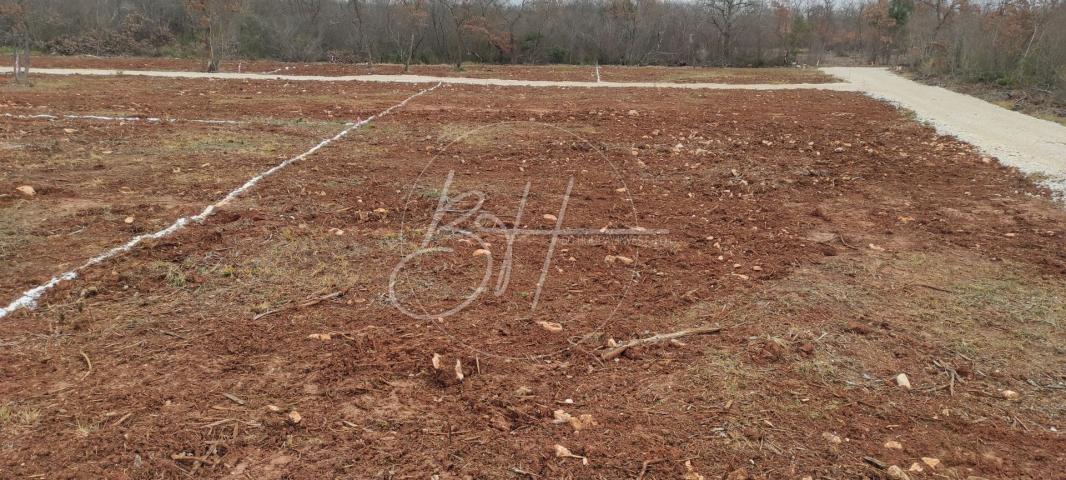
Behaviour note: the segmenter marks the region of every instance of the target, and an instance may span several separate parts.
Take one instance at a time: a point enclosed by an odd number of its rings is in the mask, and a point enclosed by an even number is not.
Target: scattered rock
[[[560,324],[555,322],[541,321],[536,322],[539,326],[545,330],[553,333],[557,333],[562,331],[564,327]]]
[[[287,418],[289,422],[295,425],[302,422],[302,417],[300,413],[296,410],[292,410],[287,414]]]
[[[524,397],[532,394],[533,390],[527,386],[521,386],[515,390],[514,395],[520,397]]]
[[[551,214],[545,214],[544,213],[543,218],[548,221],[554,222],[558,220],[556,216]]]
[[[579,431],[582,429],[598,425],[590,414],[584,414],[577,416],[573,416],[561,409],[558,409],[553,412],[553,423],[557,424],[568,423],[575,431]]]
[[[569,422],[571,426],[575,431],[579,431],[582,429],[593,427],[598,425],[591,414],[582,414],[576,417],[572,417]]]
[[[939,466],[941,462],[939,459],[931,457],[921,457],[921,461],[931,469],[935,469]]]
[[[842,443],[842,439],[839,436],[829,432],[823,432],[822,435],[829,443],[834,444],[838,444]]]
[[[16,190],[23,194],[23,195],[31,197],[36,195],[36,190],[31,186],[27,185],[23,185],[16,188]]]
[[[465,376],[462,369],[461,361],[457,358],[454,370],[456,378],[460,383],[464,380]]]
[[[588,465],[589,463],[588,459],[583,456],[573,454],[569,449],[559,444],[555,444],[554,449],[556,457],[563,458],[573,458],[580,459],[583,465]]]
[[[332,338],[330,334],[326,333],[325,334],[321,333],[316,333],[308,335],[309,340],[310,339],[315,340],[328,341]]]
[[[133,216],[128,216],[124,219],[124,223],[126,224],[130,224],[134,223],[135,219],[135,217]]]
[[[273,413],[279,413],[283,410],[279,407],[274,405],[267,405],[265,408],[269,411]]]
[[[907,375],[904,373],[899,373],[895,378],[897,385],[908,390],[912,388],[912,386]]]
[[[485,249],[478,249],[473,252],[473,256],[477,257],[480,256],[491,256],[491,252],[489,250]]]
[[[1004,390],[1000,392],[1003,397],[1008,400],[1013,401],[1019,399],[1020,395],[1016,392],[1012,390]]]
[[[886,471],[888,477],[897,480],[910,480],[909,476],[903,469],[896,465],[890,465]]]
[[[858,334],[862,335],[866,335],[872,333],[872,329],[867,325],[858,321],[853,320],[848,322],[846,329],[849,332]]]
[[[491,416],[490,423],[492,427],[498,430],[503,431],[509,431],[513,429],[513,424],[504,414],[496,413]]]
[[[899,442],[890,440],[884,443],[884,447],[887,449],[902,450],[903,448],[902,444]]]
[[[909,472],[912,472],[919,473],[924,471],[924,468],[918,462],[914,462],[908,469]]]
[[[705,480],[705,477],[697,472],[691,464],[691,460],[686,460],[685,465],[686,472],[682,478],[685,480]]]
[[[629,116],[639,116],[639,112],[636,110],[632,110],[632,109],[627,112],[628,117]]]

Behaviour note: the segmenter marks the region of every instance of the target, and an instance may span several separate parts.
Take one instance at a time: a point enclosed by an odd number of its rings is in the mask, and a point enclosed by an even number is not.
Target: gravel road
[[[1004,164],[1014,166],[1026,173],[1041,176],[1041,181],[1061,194],[1066,194],[1066,126],[1006,109],[974,97],[938,87],[921,84],[898,75],[885,68],[857,67],[822,68],[824,72],[846,81],[868,95],[897,104],[916,113],[919,120],[930,123],[942,134],[951,135],[978,147],[988,155],[996,157]]]
[[[290,75],[248,73],[217,73],[169,71],[47,68],[34,68],[32,74],[110,76],[117,75],[182,78],[248,79],[252,80],[273,79],[291,81],[323,81],[334,82],[353,81],[395,83],[478,85],[532,87],[624,88],[720,89],[737,90],[781,90],[814,89],[842,91],[853,91],[857,88],[847,83],[771,84],[682,83],[638,82],[553,81],[429,76],[415,75],[360,75],[338,76]]]

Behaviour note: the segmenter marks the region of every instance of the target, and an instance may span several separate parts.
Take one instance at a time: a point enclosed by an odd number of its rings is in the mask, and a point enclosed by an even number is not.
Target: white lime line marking
[[[196,216],[179,218],[166,228],[153,233],[136,236],[124,244],[106,251],[90,259],[80,266],[54,277],[46,283],[28,290],[6,307],[0,308],[0,319],[19,309],[34,309],[40,297],[60,283],[76,279],[78,272],[127,252],[146,240],[163,238],[180,230],[191,222],[201,223],[222,207],[252,188],[263,179],[289,166],[306,158],[328,145],[341,139],[354,130],[363,126],[404,106],[410,101],[439,87],[440,83],[420,91],[379,113],[354,123],[349,123],[339,133],[322,141],[310,149],[275,166],[250,179],[217,202],[207,206]]]

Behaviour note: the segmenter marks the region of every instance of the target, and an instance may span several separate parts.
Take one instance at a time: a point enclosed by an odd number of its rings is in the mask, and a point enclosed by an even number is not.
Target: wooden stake
[[[599,356],[604,360],[611,360],[618,357],[628,349],[634,347],[653,344],[663,341],[667,341],[691,335],[709,334],[721,332],[722,327],[697,327],[699,328],[688,329],[670,333],[656,335],[623,343],[604,352]]]

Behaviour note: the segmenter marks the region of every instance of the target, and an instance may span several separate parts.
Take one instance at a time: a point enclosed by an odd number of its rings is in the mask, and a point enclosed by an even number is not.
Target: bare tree
[[[462,70],[462,66],[465,56],[466,46],[465,42],[466,38],[465,33],[475,15],[473,1],[471,0],[440,0],[449,12],[455,30],[456,48],[455,66],[457,70]]]
[[[369,68],[373,69],[373,55],[367,35],[367,31],[365,19],[366,13],[366,0],[348,0],[348,4],[352,9],[355,22],[355,26],[358,31],[360,44],[366,59],[367,64]]]
[[[217,72],[228,41],[231,34],[233,19],[242,6],[242,0],[184,0],[188,10],[198,17],[199,26],[202,31],[205,54],[205,72]]]
[[[215,70],[226,55],[309,61],[371,62],[394,61],[408,67],[415,62],[451,63],[458,69],[469,59],[503,63],[577,63],[704,64],[715,63],[786,64],[798,61],[819,62],[826,51],[842,56],[862,54],[873,63],[904,63],[929,75],[952,75],[961,79],[1037,89],[1066,99],[1066,0],[732,0],[364,0],[0,0],[0,44],[17,52],[22,73],[15,78],[24,82],[30,48],[62,54],[155,55],[188,48],[190,38],[203,42],[205,69]]]
[[[401,55],[403,59],[403,73],[408,72],[416,50],[420,47],[425,37],[425,35],[429,13],[427,9],[426,0],[400,0],[400,4],[402,8],[403,17],[410,31],[405,51],[401,51]]]
[[[16,84],[23,85],[30,84],[29,77],[31,58],[31,38],[29,0],[9,0],[0,4],[0,16],[10,18],[11,28],[11,34],[13,45],[13,57],[14,79]]]
[[[936,23],[932,33],[933,40],[935,41],[938,34],[952,17],[959,10],[963,4],[963,0],[920,0],[919,4],[927,9],[931,10],[935,15]]]
[[[735,40],[738,28],[738,21],[743,14],[757,5],[757,0],[703,0],[703,4],[710,12],[711,21],[721,37],[722,53],[725,60],[730,63],[734,60]]]

